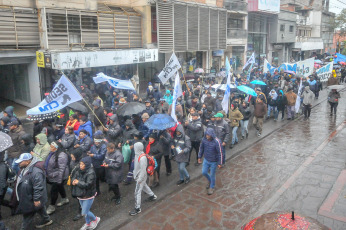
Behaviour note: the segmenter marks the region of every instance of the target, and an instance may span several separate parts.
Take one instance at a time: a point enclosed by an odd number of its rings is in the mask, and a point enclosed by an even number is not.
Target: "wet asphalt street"
[[[301,117],[293,121],[282,120],[275,122],[271,119],[265,122],[262,136],[258,139],[251,125],[249,138],[242,141],[231,150],[227,148],[227,158],[226,167],[217,172],[216,192],[211,196],[206,195],[206,179],[201,176],[201,166],[197,167],[192,162],[188,168],[192,180],[191,184],[179,186],[175,185],[178,179],[177,166],[173,161],[173,174],[166,177],[164,163],[162,162],[160,186],[153,190],[158,196],[158,201],[153,203],[143,202],[142,207],[142,213],[135,217],[131,217],[127,214],[134,206],[134,183],[128,186],[120,185],[120,189],[122,196],[122,203],[118,206],[109,200],[113,195],[107,192],[108,186],[103,183],[101,190],[102,194],[96,198],[92,210],[94,214],[102,218],[98,229],[240,229],[242,225],[254,218],[265,213],[275,211],[295,211],[307,216],[314,218],[332,229],[346,229],[346,187],[346,174],[345,170],[346,152],[345,138],[346,134],[345,122],[346,118],[346,92],[342,92],[338,109],[337,116],[329,116],[329,106],[327,102],[327,91],[323,90],[320,94],[320,99],[315,101],[310,120],[304,121]],[[71,221],[78,210],[77,201],[71,198],[69,204],[58,208],[52,216],[54,224],[46,229],[79,229],[83,224],[85,220]],[[5,225],[11,229],[20,229],[21,216],[10,216],[6,207],[2,208]],[[66,190],[70,198],[70,188]],[[30,125],[24,127],[29,129]]]

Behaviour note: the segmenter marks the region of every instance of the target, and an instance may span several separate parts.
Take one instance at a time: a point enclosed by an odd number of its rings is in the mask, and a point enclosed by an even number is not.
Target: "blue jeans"
[[[208,180],[210,184],[210,188],[214,188],[215,187],[216,175],[216,170],[218,163],[219,162],[210,162],[204,158],[202,169],[202,173]],[[210,173],[209,171],[210,169]]]
[[[248,133],[248,126],[249,120],[242,120],[240,121],[241,127],[241,133],[243,137]]]
[[[236,126],[232,128],[232,145],[236,143],[234,142],[238,142],[237,131],[238,127]]]
[[[277,119],[277,113],[276,115],[277,107],[276,106],[272,106],[268,105],[268,111],[267,116],[270,117],[271,112],[273,109],[273,114],[275,119]]]
[[[186,179],[190,177],[188,172],[186,168],[186,162],[177,162],[178,166],[179,176],[180,174],[180,180],[184,180],[186,177]]]
[[[85,220],[87,224],[90,224],[91,221],[95,221],[96,219],[95,215],[90,211],[90,209],[93,203],[94,199],[93,197],[93,199],[83,200],[79,200],[80,205],[82,209],[82,215],[85,216]]]

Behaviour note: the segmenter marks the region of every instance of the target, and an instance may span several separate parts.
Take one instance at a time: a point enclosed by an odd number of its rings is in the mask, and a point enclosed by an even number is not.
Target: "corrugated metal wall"
[[[174,51],[178,51],[182,52],[187,51],[202,51],[222,49],[226,49],[227,11],[221,8],[213,8],[205,6],[175,2],[175,3],[163,1],[157,1],[158,35],[158,40],[159,52],[166,53]]]
[[[0,8],[0,49],[25,49],[36,48],[40,47],[39,33],[37,12],[33,9],[2,8]]]

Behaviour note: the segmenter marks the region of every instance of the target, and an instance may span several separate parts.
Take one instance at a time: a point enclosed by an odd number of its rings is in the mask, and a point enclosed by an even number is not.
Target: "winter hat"
[[[214,115],[214,117],[219,118],[223,118],[224,117],[222,113],[216,113],[218,114]]]
[[[79,161],[82,162],[85,164],[85,169],[87,169],[91,167],[92,160],[91,157],[87,156],[83,158]]]
[[[150,138],[154,138],[156,141],[157,135],[155,133],[151,133],[149,136]]]
[[[102,135],[96,135],[94,138],[94,142],[100,143],[101,142],[104,140],[104,136]]]
[[[100,107],[100,103],[99,100],[94,100],[93,104],[91,105],[95,106]]]

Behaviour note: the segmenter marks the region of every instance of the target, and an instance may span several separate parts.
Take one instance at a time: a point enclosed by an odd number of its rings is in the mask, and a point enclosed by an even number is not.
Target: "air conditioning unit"
[[[285,35],[283,34],[280,35],[282,36],[280,37],[285,38]]]

